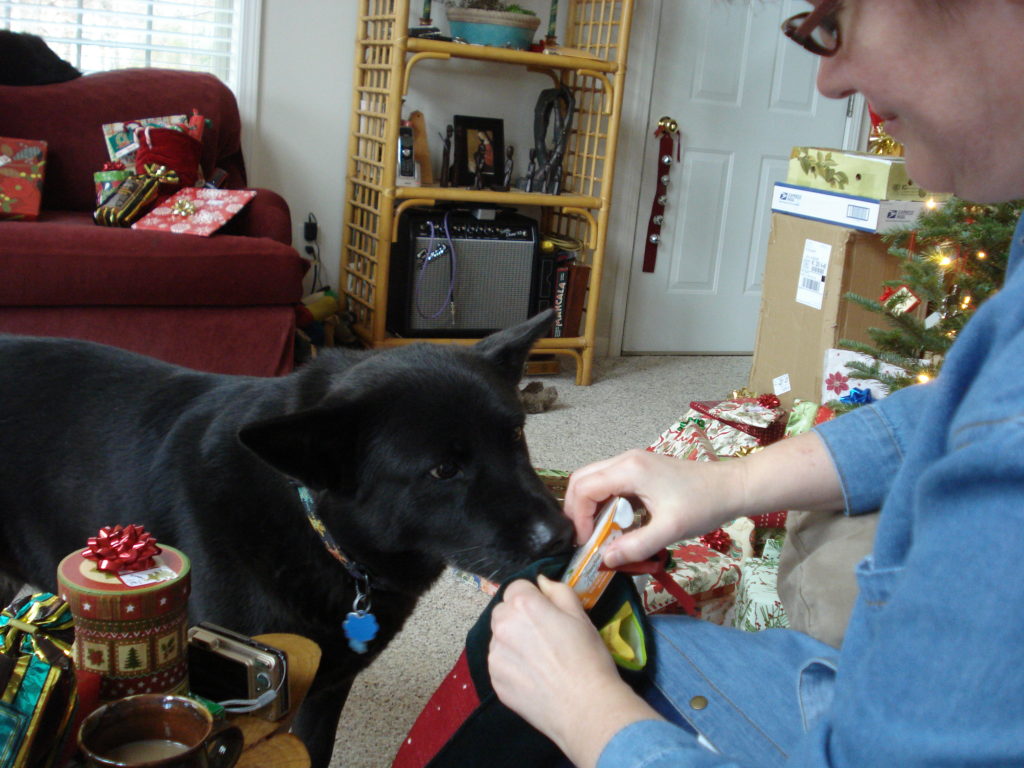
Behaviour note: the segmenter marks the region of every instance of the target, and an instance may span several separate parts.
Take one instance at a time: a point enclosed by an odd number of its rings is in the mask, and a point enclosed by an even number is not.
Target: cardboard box
[[[795,398],[818,402],[822,387],[824,353],[844,338],[869,342],[868,327],[885,327],[883,318],[842,297],[849,292],[876,299],[884,290],[883,281],[898,278],[903,272],[900,261],[889,253],[879,235],[773,212],[766,263],[759,323],[749,388],[758,393],[775,393],[784,407],[790,408]]]
[[[883,232],[913,224],[921,213],[928,209],[929,203],[920,201],[879,200],[818,190],[786,183],[776,183],[773,188],[771,210],[778,212],[839,225],[867,232]]]
[[[948,200],[949,194],[933,194],[919,187],[907,176],[905,158],[816,147],[794,147],[791,152],[786,182],[793,184],[879,200]]]

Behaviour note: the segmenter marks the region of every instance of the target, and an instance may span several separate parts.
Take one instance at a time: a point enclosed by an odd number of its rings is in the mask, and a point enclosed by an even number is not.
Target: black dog
[[[536,559],[571,548],[572,527],[532,469],[523,436],[524,417],[516,389],[530,346],[550,326],[550,311],[471,346],[419,344],[379,352],[345,351],[324,355],[288,377],[270,379],[203,374],[101,345],[63,340],[0,337],[0,568],[15,580],[54,590],[57,562],[105,525],[136,523],[192,557],[191,623],[208,620],[244,633],[295,632],[317,641],[323,652],[321,667],[295,725],[318,768],[328,765],[340,713],[352,680],[398,632],[419,598],[449,563],[499,581]],[[370,600],[381,630],[363,655],[350,650],[341,627],[357,596],[352,577],[328,552],[308,522],[292,478],[312,489],[319,515],[345,554],[369,575]]]
[[[41,37],[31,34],[0,30],[0,85],[40,85],[63,82],[79,77],[81,73],[72,65],[58,56]]]

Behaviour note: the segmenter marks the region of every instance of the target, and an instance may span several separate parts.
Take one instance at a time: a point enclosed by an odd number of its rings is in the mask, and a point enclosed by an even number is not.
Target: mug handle
[[[211,735],[207,743],[206,748],[210,768],[232,768],[240,757],[244,745],[242,731],[235,725],[226,724]]]

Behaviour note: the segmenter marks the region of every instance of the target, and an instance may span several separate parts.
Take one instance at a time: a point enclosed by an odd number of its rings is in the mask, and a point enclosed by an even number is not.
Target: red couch
[[[84,76],[64,83],[29,87],[0,86],[0,137],[45,140],[48,144],[41,215],[37,221],[0,221],[0,332],[81,338],[119,346],[193,368],[215,372],[269,376],[287,373],[293,366],[295,304],[301,299],[307,263],[291,245],[291,222],[287,203],[276,193],[262,189],[234,220],[211,237],[101,227],[94,224],[95,193],[92,176],[108,160],[101,124],[175,114],[191,114],[194,107],[210,120],[203,138],[202,166],[207,178],[216,167],[227,171],[224,188],[246,188],[237,103],[231,91],[212,75],[155,69],[127,69]]]

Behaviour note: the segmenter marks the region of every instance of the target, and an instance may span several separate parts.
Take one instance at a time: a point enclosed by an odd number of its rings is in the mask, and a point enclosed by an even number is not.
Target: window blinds
[[[242,68],[241,19],[244,0],[0,0],[0,28],[40,35],[57,54],[85,73],[126,67],[158,67],[209,72],[217,76],[238,93]]]

